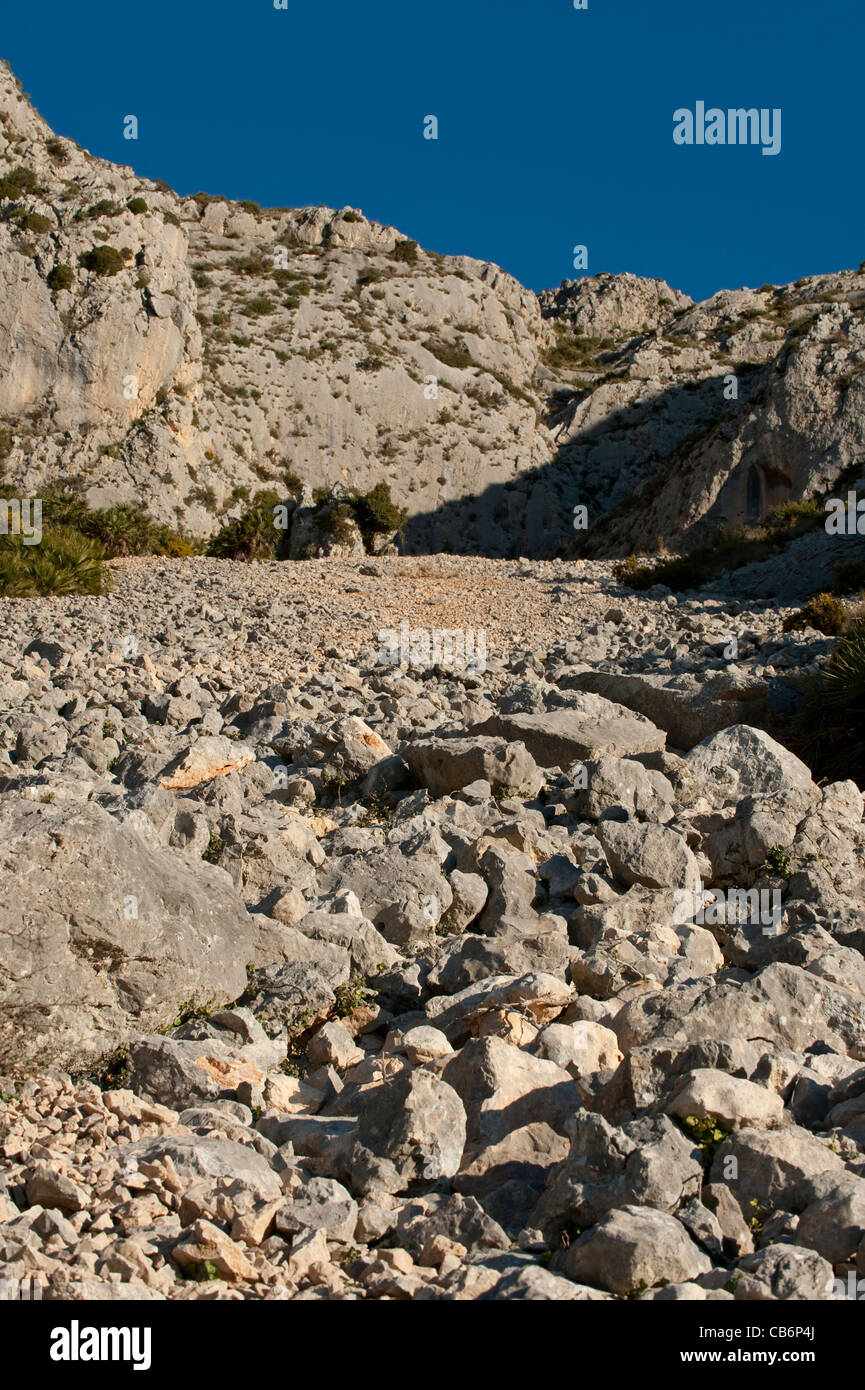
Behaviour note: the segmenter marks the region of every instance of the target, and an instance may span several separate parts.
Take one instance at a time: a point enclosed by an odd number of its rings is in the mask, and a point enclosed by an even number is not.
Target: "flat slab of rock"
[[[498,736],[509,741],[520,740],[540,767],[567,767],[575,761],[611,756],[621,757],[663,750],[667,735],[647,719],[598,696],[586,696],[584,709],[566,709],[534,714],[497,714],[473,727],[472,734]]]
[[[611,699],[649,718],[668,734],[671,746],[680,749],[689,749],[714,732],[764,713],[769,689],[766,682],[742,673],[722,671],[707,676],[686,671],[669,679],[662,675],[587,670],[565,675],[558,683],[564,688],[575,688]]]

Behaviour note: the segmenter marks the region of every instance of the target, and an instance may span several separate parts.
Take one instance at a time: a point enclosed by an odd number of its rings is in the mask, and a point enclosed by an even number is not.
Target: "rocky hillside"
[[[262,210],[205,196],[181,200],[170,189],[88,155],[71,141],[57,138],[24,100],[9,70],[0,70],[0,173],[3,177],[0,350],[10,367],[0,389],[6,477],[32,492],[54,479],[80,478],[94,507],[135,498],[157,518],[204,534],[238,511],[246,495],[291,473],[319,488],[337,483],[363,491],[384,480],[415,516],[434,516],[448,500],[484,492],[496,480],[512,483],[554,454],[531,383],[543,331],[537,298],[497,267],[465,258],[430,255],[394,229],[375,225],[353,209]]]
[[[252,565],[211,559],[117,561],[112,595],[7,601],[0,652],[0,1256],[7,1279],[37,1280],[47,1299],[719,1301],[838,1299],[865,1273],[865,835],[862,792],[847,779],[818,787],[804,764],[756,723],[772,711],[790,673],[817,670],[830,644],[816,631],[787,632],[778,605],[624,594],[604,561],[536,563],[391,556]],[[382,665],[379,631],[406,623],[488,626],[484,669]]]
[[[369,222],[356,208],[268,209],[202,194],[181,199],[169,187],[92,156],[47,127],[4,65],[0,73],[0,347],[6,367],[0,387],[0,461],[5,486],[33,496],[54,482],[79,484],[93,507],[136,500],[156,518],[204,536],[240,512],[254,490],[293,481],[363,493],[383,481],[409,516],[400,541],[407,550],[446,549],[504,555],[561,553],[573,547],[607,554],[677,542],[703,520],[751,521],[776,504],[830,486],[862,453],[865,276],[850,271],[759,290],[723,291],[699,306],[661,281],[599,274],[535,296],[494,264],[429,253],[396,229]],[[574,533],[573,508],[588,507],[588,530]]]

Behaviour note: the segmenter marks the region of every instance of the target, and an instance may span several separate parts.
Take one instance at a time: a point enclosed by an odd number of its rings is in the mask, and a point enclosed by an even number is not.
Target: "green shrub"
[[[104,277],[113,276],[122,270],[126,259],[131,256],[132,252],[120,251],[108,244],[102,244],[79,256],[79,265],[84,269]]]
[[[101,547],[72,529],[62,528],[56,531],[44,531],[39,545],[25,545],[19,536],[0,537],[0,594],[8,598],[68,594],[103,594],[110,585],[103,563],[105,556]]]
[[[53,291],[70,290],[75,283],[75,273],[72,267],[64,264],[59,264],[54,266],[47,276],[48,287]]]
[[[764,867],[786,878],[790,877],[792,865],[790,851],[782,845],[772,845],[767,853]]]
[[[865,787],[865,617],[854,621],[837,644],[822,672],[810,685],[803,711],[787,732],[784,740],[811,768],[815,781],[854,779],[861,788]]]
[[[235,272],[249,276],[258,276],[265,273],[265,265],[261,253],[254,252],[244,256],[232,258],[231,267]]]
[[[351,223],[356,223],[364,220],[362,214],[359,213],[353,210],[349,210],[342,213],[342,220]]]
[[[365,544],[369,545],[374,534],[386,534],[399,530],[407,519],[407,512],[397,507],[392,501],[389,483],[379,483],[366,494],[353,500],[351,505]]]
[[[0,180],[0,199],[12,199],[16,200],[29,193],[34,193],[38,186],[36,175],[29,169],[20,166]]]
[[[53,230],[56,224],[50,219],[38,213],[30,212],[20,218],[19,225],[24,229],[37,235],[44,235]]]
[[[335,506],[327,507],[316,517],[320,529],[330,536],[336,543],[347,545],[351,543],[355,535],[353,524],[354,518],[352,506],[346,501]]]
[[[820,500],[810,500],[788,503],[773,510],[756,526],[737,529],[721,527],[710,540],[694,546],[684,554],[667,558],[648,564],[641,564],[632,556],[614,568],[614,577],[633,589],[644,590],[655,584],[662,584],[675,591],[696,588],[744,565],[765,560],[798,537],[823,525],[826,513]]]
[[[43,497],[43,524],[46,530],[73,530],[85,538],[97,542],[106,558],[148,554],[184,557],[200,552],[202,545],[163,523],[156,522],[133,504],[118,504],[109,509],[91,510],[81,498],[70,492],[47,491]]]
[[[555,323],[557,339],[553,347],[542,351],[541,356],[544,363],[553,371],[564,371],[584,367],[593,368],[597,367],[600,354],[611,349],[615,346],[614,340],[608,337],[584,335],[575,329],[570,332],[566,326],[560,323]]]
[[[424,348],[445,365],[459,369],[465,369],[476,365],[469,352],[462,348],[458,347],[454,344],[446,343],[436,339],[427,339],[421,344]]]
[[[407,239],[397,241],[391,255],[392,259],[411,265],[416,264],[418,257],[418,245],[416,241]]]
[[[246,316],[255,317],[271,314],[275,312],[277,306],[270,299],[265,296],[259,296],[248,301],[244,306],[242,311]]]
[[[257,559],[277,558],[283,547],[285,533],[276,526],[273,509],[284,500],[275,490],[264,489],[256,492],[250,505],[240,518],[223,526],[207,543],[206,553],[212,557],[250,560]]]
[[[46,142],[45,149],[51,159],[58,164],[63,165],[69,162],[69,154],[62,140],[53,136]]]
[[[334,1011],[337,1017],[345,1017],[369,1002],[373,996],[371,991],[367,989],[363,976],[357,975],[351,977],[349,981],[335,988],[335,1002]]]
[[[730,1131],[725,1129],[718,1117],[711,1115],[703,1117],[695,1115],[689,1115],[682,1120],[681,1124],[686,1134],[702,1152],[702,1160],[706,1168],[710,1167],[717,1149],[729,1136]]]
[[[826,635],[841,636],[850,623],[850,613],[840,598],[825,592],[812,597],[803,608],[786,619],[782,625],[785,632],[810,627]]]
[[[211,486],[203,485],[199,485],[191,490],[187,496],[186,501],[190,504],[201,504],[207,511],[214,512],[217,510],[217,497],[215,491]]]
[[[849,633],[838,643],[823,674],[822,688],[827,708],[848,710],[853,706],[865,706],[865,620],[859,619]]]
[[[211,1260],[190,1261],[183,1270],[182,1278],[196,1282],[207,1282],[221,1279],[222,1275],[216,1265],[212,1261]]]
[[[138,196],[128,200],[126,205],[128,210],[135,215],[140,215],[148,212],[148,206],[144,198]]]
[[[86,209],[79,211],[74,220],[79,221],[118,216],[123,210],[119,204],[109,199],[101,199]]]

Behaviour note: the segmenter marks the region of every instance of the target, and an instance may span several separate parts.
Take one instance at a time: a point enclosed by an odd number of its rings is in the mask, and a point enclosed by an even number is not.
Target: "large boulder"
[[[629,1205],[610,1213],[601,1223],[581,1236],[560,1259],[560,1265],[571,1278],[624,1295],[645,1287],[689,1281],[711,1270],[711,1261],[690,1238],[682,1224],[665,1212]]]
[[[560,1130],[581,1105],[579,1094],[569,1074],[552,1062],[536,1058],[496,1037],[486,1037],[468,1042],[444,1068],[443,1077],[461,1097],[467,1113],[469,1139],[476,1143],[497,1143],[512,1131],[534,1123],[545,1123],[555,1130]]]
[[[0,879],[3,906],[0,918],[0,1069],[14,1075],[47,1063],[73,1070],[89,1069],[136,1033],[155,1031],[172,1023],[184,1002],[223,1003],[239,997],[246,984],[246,963],[256,958],[258,932],[222,869],[186,859],[145,840],[132,826],[120,824],[94,803],[39,803],[14,797],[0,801]]]
[[[420,781],[434,797],[442,796],[480,780],[488,782],[494,795],[535,797],[543,783],[543,774],[516,734],[511,739],[480,737],[454,739],[428,739],[410,744],[402,750],[402,757]]]
[[[782,797],[785,805],[798,811],[801,818],[820,798],[820,793],[812,781],[810,770],[802,761],[760,729],[739,723],[712,735],[691,750],[686,759],[691,771],[701,782],[703,793],[715,806],[735,805],[746,796],[758,798]]]
[[[597,834],[613,873],[624,883],[658,889],[669,887],[695,892],[701,883],[697,861],[683,836],[664,826],[636,822],[605,821],[598,825]]]

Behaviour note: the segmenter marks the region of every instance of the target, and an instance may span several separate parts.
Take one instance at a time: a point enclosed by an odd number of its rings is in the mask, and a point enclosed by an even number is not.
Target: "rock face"
[[[0,177],[23,167],[34,176],[0,230],[0,351],[7,366],[0,390],[0,421],[13,435],[8,465],[23,488],[36,495],[46,482],[81,476],[92,506],[136,500],[157,518],[205,535],[222,519],[238,515],[237,490],[281,485],[286,470],[317,487],[350,483],[361,492],[389,480],[396,503],[410,506],[418,546],[439,530],[457,539],[466,523],[447,517],[454,500],[516,480],[555,455],[532,380],[542,328],[538,299],[500,269],[472,258],[431,256],[394,228],[372,223],[357,210],[319,208],[256,210],[216,198],[181,199],[166,186],[89,155],[71,140],[58,138],[31,108],[5,63],[0,70]],[[123,258],[117,273],[101,274],[78,264],[98,244],[108,244]],[[311,534],[299,524],[292,541],[294,555],[302,554]],[[518,519],[531,486],[525,481],[512,505]],[[51,277],[58,267],[69,267],[68,281]]]
[[[91,506],[138,502],[157,519],[204,536],[239,513],[244,495],[264,485],[283,489],[286,472],[303,485],[366,491],[383,481],[409,515],[400,543],[410,551],[438,549],[509,555],[563,553],[574,544],[605,555],[676,542],[703,521],[754,521],[774,505],[831,486],[865,446],[858,357],[864,348],[865,275],[851,271],[799,280],[795,285],[720,292],[700,305],[660,281],[627,274],[585,277],[536,296],[492,263],[427,253],[408,237],[349,208],[263,209],[202,194],[181,199],[166,185],[95,157],[48,129],[5,64],[0,69],[0,178],[14,177],[0,224],[0,352],[6,367],[0,389],[0,427],[10,435],[6,471],[25,495],[80,478]],[[339,540],[319,534],[309,507],[301,507],[291,532],[290,555],[363,553],[356,526]],[[724,394],[732,362],[740,363],[736,399]],[[573,512],[588,507],[588,529],[574,538]]]

